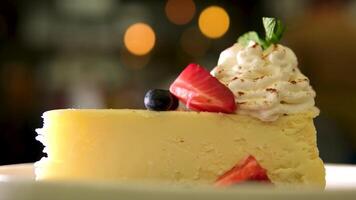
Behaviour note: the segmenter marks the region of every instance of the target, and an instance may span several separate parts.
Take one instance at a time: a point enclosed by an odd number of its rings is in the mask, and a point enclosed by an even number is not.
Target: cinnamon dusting
[[[255,81],[261,79],[262,79],[266,76],[260,76],[262,77],[258,77],[254,79]]]
[[[277,93],[277,90],[274,88],[267,88],[266,91],[274,93]]]

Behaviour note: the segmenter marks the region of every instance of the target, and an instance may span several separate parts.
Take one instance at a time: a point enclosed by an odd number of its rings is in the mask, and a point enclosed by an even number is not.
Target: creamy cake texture
[[[312,122],[313,114],[309,112],[287,116],[281,118],[273,122],[266,123],[248,116],[232,114],[220,114],[204,112],[183,112],[179,111],[157,112],[141,110],[55,110],[44,113],[44,127],[38,131],[38,139],[46,146],[45,151],[49,156],[36,163],[36,177],[41,180],[45,179],[56,180],[60,179],[83,180],[109,180],[164,181],[174,183],[190,183],[213,184],[216,179],[242,159],[248,155],[253,155],[267,171],[268,175],[273,183],[278,186],[283,185],[297,184],[319,187],[325,187],[323,162],[319,159],[316,144],[315,130]]]

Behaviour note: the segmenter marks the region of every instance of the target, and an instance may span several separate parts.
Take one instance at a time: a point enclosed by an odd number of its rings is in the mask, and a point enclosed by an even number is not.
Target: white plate
[[[217,189],[210,187],[185,187],[161,185],[136,184],[132,183],[127,184],[117,183],[63,182],[54,182],[34,181],[33,164],[21,164],[17,165],[0,166],[0,199],[24,200],[31,199],[41,200],[42,199],[49,199],[53,200],[60,199],[83,199],[87,200],[96,199],[153,199],[157,200],[174,199],[187,199],[204,200],[217,199],[221,200],[238,199],[244,199],[255,200],[259,199],[268,200],[272,200],[286,199],[290,200],[301,199],[305,200],[309,199],[338,200],[356,200],[356,166],[348,165],[326,165],[327,177],[326,175],[327,186],[325,191],[311,190],[286,190],[282,190],[269,187],[255,186],[247,186],[237,187],[230,189]]]

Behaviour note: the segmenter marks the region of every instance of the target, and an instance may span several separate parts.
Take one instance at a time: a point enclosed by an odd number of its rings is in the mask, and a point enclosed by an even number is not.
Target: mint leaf
[[[238,43],[240,43],[245,46],[247,46],[249,42],[249,41],[253,41],[261,45],[265,44],[264,43],[264,41],[259,37],[257,32],[253,31],[249,31],[251,32],[248,32],[244,34],[238,38]]]
[[[265,39],[267,40],[271,40],[274,34],[274,30],[276,26],[276,20],[274,18],[270,18],[264,17],[262,18],[264,29],[265,27],[265,35],[266,33]]]
[[[285,25],[284,27],[281,21],[282,20],[277,20],[277,23],[275,28],[275,32],[274,36],[275,42],[279,42],[277,41],[281,40],[282,37],[285,30]]]
[[[268,48],[271,44],[276,43],[281,39],[285,29],[286,28],[282,25],[281,21],[274,18],[263,17],[263,19],[262,19],[265,30],[265,43],[263,47],[266,48]]]
[[[276,18],[263,17],[262,19],[264,28],[265,30],[265,38],[263,39],[259,37],[257,32],[253,31],[248,32],[244,34],[238,38],[238,43],[240,43],[245,46],[247,46],[249,42],[249,41],[253,41],[261,45],[263,49],[266,49],[272,44],[278,43],[280,39],[281,39],[284,32],[285,28],[282,24],[281,20],[275,19]]]

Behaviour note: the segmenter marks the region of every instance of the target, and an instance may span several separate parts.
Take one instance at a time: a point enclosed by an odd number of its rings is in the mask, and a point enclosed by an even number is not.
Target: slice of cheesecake
[[[206,184],[225,187],[249,181],[271,183],[277,186],[296,185],[325,188],[325,170],[316,145],[316,133],[313,120],[319,113],[314,100],[316,94],[311,86],[307,77],[302,74],[298,67],[297,58],[290,48],[275,43],[281,38],[283,30],[280,21],[270,18],[263,18],[266,34],[265,39],[260,38],[254,31],[241,36],[236,44],[221,53],[218,64],[211,73],[197,64],[189,64],[171,85],[169,90],[150,90],[145,96],[144,102],[147,109],[155,111],[135,110],[55,110],[44,113],[44,127],[38,130],[38,139],[44,144],[47,157],[36,163],[36,174],[38,179],[103,180],[132,181],[152,181],[193,184]],[[178,100],[188,108],[184,111],[166,111],[177,109]]]
[[[44,127],[37,130],[39,139],[45,146],[45,151],[49,156],[36,163],[36,174],[38,180],[46,180],[69,179],[73,180],[162,181],[176,183],[193,183],[212,184],[222,175],[248,156],[253,156],[266,171],[271,182],[277,186],[286,185],[305,185],[323,188],[325,184],[325,172],[323,163],[319,157],[316,142],[316,134],[313,122],[314,112],[307,112],[284,116],[272,122],[265,122],[246,115],[199,112],[188,112],[172,111],[160,112],[141,110],[77,110],[55,110],[44,113]]]

